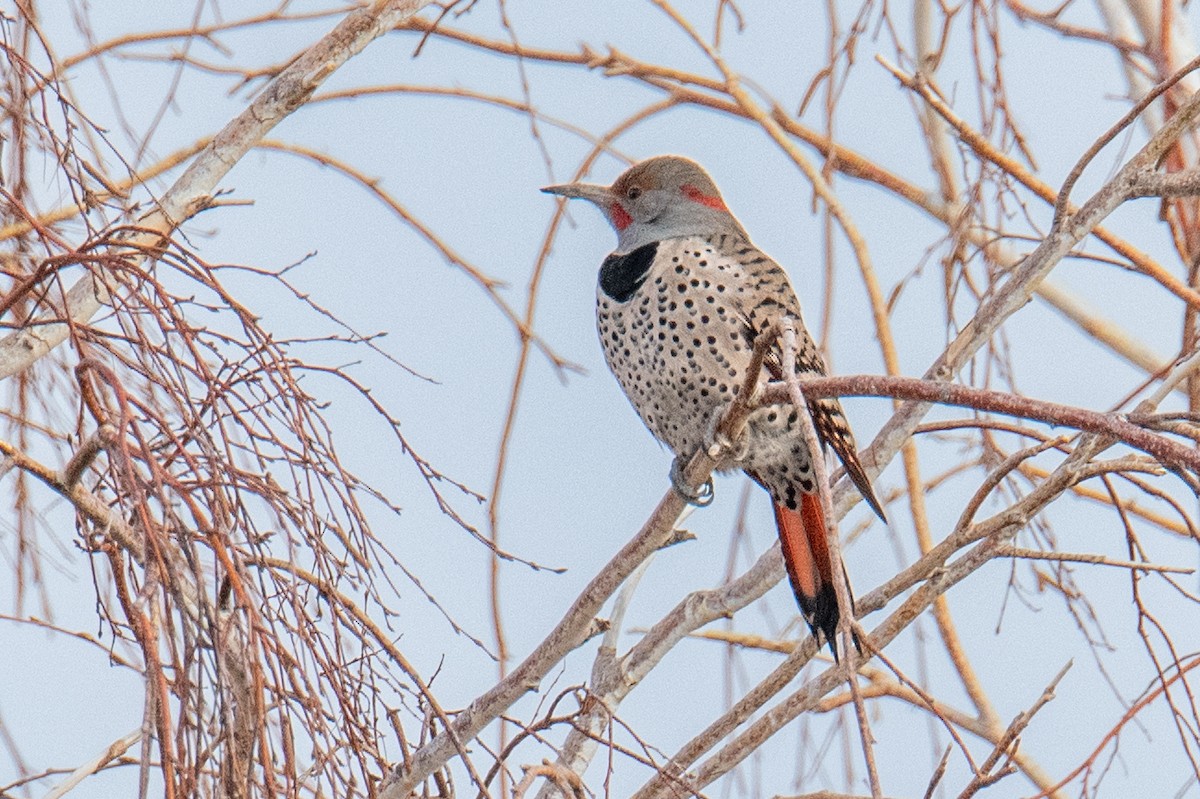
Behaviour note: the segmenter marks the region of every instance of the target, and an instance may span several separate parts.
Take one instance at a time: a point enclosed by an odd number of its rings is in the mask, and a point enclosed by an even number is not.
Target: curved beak
[[[578,198],[587,200],[603,208],[611,202],[610,191],[609,187],[597,184],[581,183],[571,183],[545,187],[541,189],[542,192],[572,199]]]

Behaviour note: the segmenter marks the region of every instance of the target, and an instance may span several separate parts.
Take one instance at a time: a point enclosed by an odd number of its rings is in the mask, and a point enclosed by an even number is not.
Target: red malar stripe
[[[630,225],[633,220],[626,210],[618,203],[613,202],[610,207],[610,215],[614,226],[618,231],[622,231]]]

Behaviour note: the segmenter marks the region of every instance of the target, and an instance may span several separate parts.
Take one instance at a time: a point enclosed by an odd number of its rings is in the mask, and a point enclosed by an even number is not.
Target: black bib
[[[652,242],[625,254],[611,254],[604,261],[599,272],[599,285],[604,294],[616,301],[622,303],[629,301],[644,281],[655,256],[658,243]]]

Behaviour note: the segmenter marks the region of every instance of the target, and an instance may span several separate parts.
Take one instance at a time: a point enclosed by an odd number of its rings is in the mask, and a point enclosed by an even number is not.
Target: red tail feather
[[[780,503],[774,503],[774,511],[786,568],[794,593],[807,622],[815,635],[819,629],[823,634],[837,660],[836,631],[840,615],[833,580],[833,565],[826,537],[824,514],[817,494],[802,493],[799,510],[793,510]]]

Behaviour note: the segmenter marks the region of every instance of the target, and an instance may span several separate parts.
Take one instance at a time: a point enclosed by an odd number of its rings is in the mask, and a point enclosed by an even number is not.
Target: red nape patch
[[[622,231],[630,225],[633,220],[626,210],[618,203],[613,202],[610,207],[610,215],[614,226],[618,231]]]
[[[711,195],[707,195],[691,184],[686,184],[681,187],[682,191],[687,198],[693,201],[714,209],[728,213],[728,208],[720,197]]]

